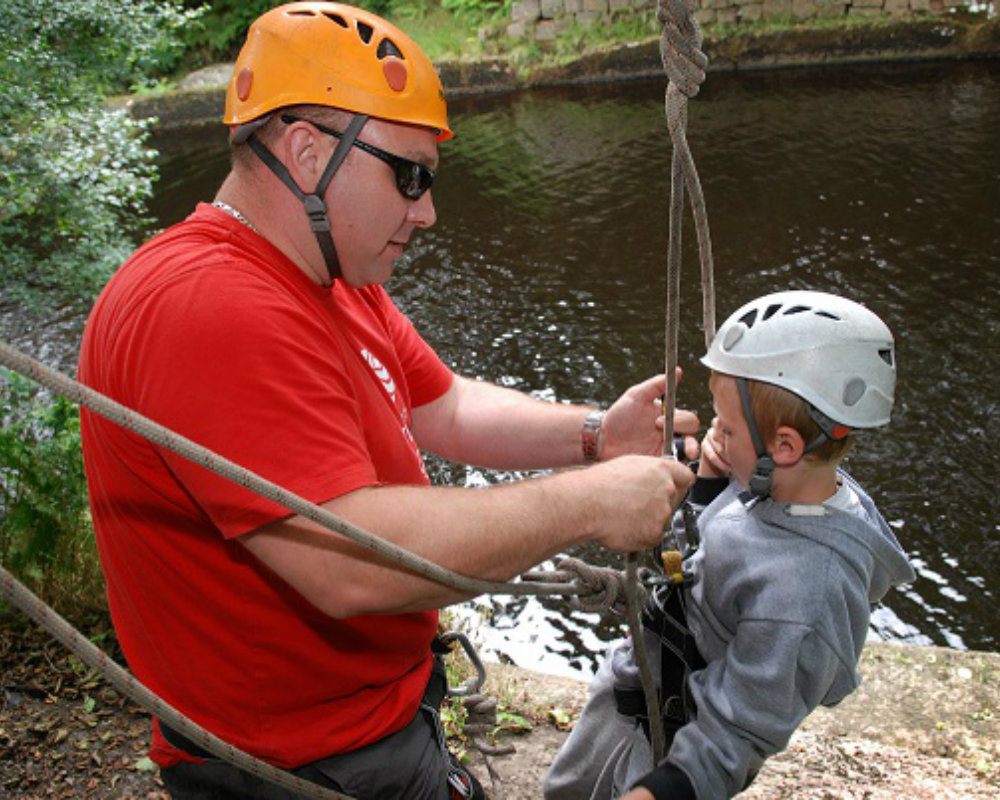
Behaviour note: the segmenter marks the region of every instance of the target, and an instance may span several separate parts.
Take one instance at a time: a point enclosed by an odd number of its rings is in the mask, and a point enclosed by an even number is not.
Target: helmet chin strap
[[[767,450],[755,421],[752,409],[748,380],[741,377],[735,377],[742,408],[749,432],[757,457],[754,471],[748,482],[748,488],[751,494],[760,499],[766,498],[770,494],[775,463],[772,456]]]
[[[757,458],[753,474],[750,479],[748,488],[752,495],[761,499],[769,496],[772,487],[773,475],[776,466],[772,456],[767,450],[754,418],[749,388],[749,382],[746,378],[735,377],[744,415]],[[803,455],[810,453],[830,439],[839,440],[845,438],[849,432],[848,428],[835,422],[812,405],[807,403],[807,412],[820,429],[820,433],[804,448]]]
[[[331,225],[324,196],[330,182],[342,163],[369,117],[359,114],[354,116],[337,145],[313,192],[307,194],[298,186],[285,165],[257,139],[252,131],[245,141],[257,155],[302,203],[310,222],[310,227],[316,238],[325,262],[330,284],[341,275],[340,265],[332,234]]]

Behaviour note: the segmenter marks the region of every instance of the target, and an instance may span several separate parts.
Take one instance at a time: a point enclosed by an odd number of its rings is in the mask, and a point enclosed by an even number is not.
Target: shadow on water
[[[1000,64],[967,63],[712,75],[690,107],[689,138],[705,189],[716,259],[719,318],[753,296],[788,287],[837,291],[867,304],[883,316],[897,335],[900,378],[896,414],[889,430],[863,438],[847,466],[875,495],[920,574],[916,584],[891,593],[873,616],[873,636],[995,651],[1000,640],[995,608],[1000,585],[1000,526],[996,508],[1000,302]],[[609,404],[629,385],[662,369],[669,147],[662,108],[662,82],[540,91],[452,102],[453,141],[444,145],[435,195],[439,222],[417,239],[389,288],[429,341],[456,370],[553,399]],[[574,611],[559,601],[494,597],[467,606],[482,613],[481,641],[495,656],[527,666],[568,674],[589,672],[602,648],[624,632],[619,623]],[[163,176],[152,211],[163,226],[184,217],[197,200],[210,199],[228,167],[224,131],[206,127],[161,139]],[[703,349],[695,238],[686,223],[681,359],[687,369],[679,402],[710,417],[705,370],[696,362]],[[435,481],[482,486],[515,476],[432,462]],[[592,562],[609,558],[595,549],[583,553]]]

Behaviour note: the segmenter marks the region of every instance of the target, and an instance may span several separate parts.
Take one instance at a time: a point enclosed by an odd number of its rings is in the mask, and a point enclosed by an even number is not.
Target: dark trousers
[[[456,765],[447,752],[437,713],[444,687],[443,676],[437,667],[433,673],[420,709],[412,721],[400,731],[365,747],[348,753],[331,756],[290,771],[296,776],[361,800],[449,800],[448,776]],[[203,764],[182,763],[161,770],[161,777],[173,800],[294,800],[301,796],[241,770],[227,762],[209,756]],[[161,723],[165,738],[180,749],[200,756],[198,749]]]

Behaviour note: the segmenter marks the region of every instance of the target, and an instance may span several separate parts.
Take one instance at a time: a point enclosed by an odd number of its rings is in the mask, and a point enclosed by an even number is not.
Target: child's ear
[[[771,443],[770,452],[777,466],[794,466],[803,458],[806,445],[804,439],[796,429],[790,426],[778,426]]]

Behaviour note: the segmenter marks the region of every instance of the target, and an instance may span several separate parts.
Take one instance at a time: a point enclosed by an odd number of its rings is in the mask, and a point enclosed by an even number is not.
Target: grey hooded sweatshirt
[[[733,483],[700,514],[701,547],[689,561],[694,579],[688,586],[688,623],[707,666],[691,675],[690,688],[697,706],[696,718],[678,731],[670,748],[664,769],[684,772],[698,800],[729,798],[741,791],[767,758],[785,748],[795,729],[815,707],[836,705],[860,684],[857,666],[867,635],[871,608],[892,586],[914,580],[914,573],[892,532],[866,493],[843,471],[838,476],[856,494],[861,507],[850,511],[828,506],[790,506],[765,500],[749,506],[740,499],[739,488]],[[648,740],[634,721],[617,714],[613,696],[614,683],[635,684],[635,662],[628,641],[598,670],[584,714],[558,756],[545,783],[546,800],[577,800],[617,797],[653,768]],[[659,644],[651,639],[646,642],[658,664]]]

